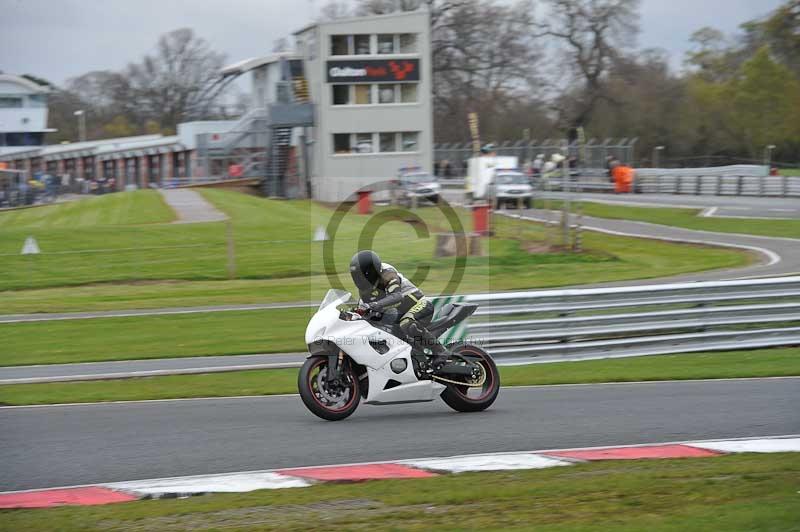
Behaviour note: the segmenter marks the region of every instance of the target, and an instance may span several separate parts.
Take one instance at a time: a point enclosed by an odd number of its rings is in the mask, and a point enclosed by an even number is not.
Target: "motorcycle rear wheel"
[[[307,358],[298,374],[298,390],[304,404],[312,413],[321,418],[330,421],[337,421],[349,417],[358,407],[360,400],[360,387],[358,378],[350,364],[346,363],[342,369],[342,379],[345,383],[335,389],[328,389],[326,380],[327,376],[328,358],[323,356]]]
[[[493,404],[499,392],[500,384],[499,372],[491,356],[482,349],[469,343],[458,343],[448,345],[448,349],[481,366],[486,374],[486,378],[482,386],[478,387],[461,386],[453,384],[447,384],[447,388],[439,395],[447,405],[459,412],[475,412],[484,410]]]

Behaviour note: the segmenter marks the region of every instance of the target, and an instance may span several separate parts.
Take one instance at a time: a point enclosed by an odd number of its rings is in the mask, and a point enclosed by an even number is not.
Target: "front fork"
[[[341,376],[341,372],[343,368],[344,356],[344,352],[341,349],[337,355],[328,355],[327,376],[327,382],[331,384],[339,382],[339,377]]]

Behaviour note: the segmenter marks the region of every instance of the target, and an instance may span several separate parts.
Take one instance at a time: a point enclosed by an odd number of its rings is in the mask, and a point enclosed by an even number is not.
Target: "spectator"
[[[531,167],[533,175],[536,176],[541,175],[543,164],[544,166],[544,154],[539,153],[536,157],[532,163]]]
[[[558,168],[561,163],[565,158],[564,156],[558,153],[553,153],[549,162],[548,160],[544,165],[542,169],[543,175],[550,177],[552,177],[548,174],[554,173]]]
[[[613,167],[612,172],[615,190],[615,193],[631,193],[634,177],[634,169],[625,164],[621,164],[616,160],[616,165]]]
[[[619,161],[612,155],[606,156],[606,163],[607,177],[612,178],[613,167],[614,168],[619,165]]]

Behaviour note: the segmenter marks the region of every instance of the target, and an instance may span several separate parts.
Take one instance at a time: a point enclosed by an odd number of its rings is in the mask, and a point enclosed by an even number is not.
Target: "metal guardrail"
[[[637,174],[634,180],[634,192],[656,194],[737,196],[800,197],[800,176],[768,176],[764,177],[723,175],[709,175],[705,176],[687,175],[682,176],[670,175],[642,176]],[[612,191],[615,187],[606,176],[581,176],[578,180],[569,182],[565,185],[570,191]],[[561,179],[550,179],[549,186],[551,190],[561,190],[563,186]]]
[[[453,328],[454,335],[447,334],[448,341],[465,338],[483,345],[501,365],[510,365],[708,351],[760,348],[776,346],[798,346],[797,353],[800,357],[800,276],[755,280],[687,283],[611,288],[548,290],[438,297],[432,298],[438,310],[448,302],[473,302],[481,305],[465,325]],[[305,353],[278,355],[251,355],[231,356],[228,364],[196,356],[194,364],[173,368],[162,368],[156,359],[152,367],[124,368],[124,362],[78,364],[79,370],[60,373],[0,376],[0,384],[79,381],[117,378],[301,367]],[[85,369],[92,366],[104,366],[95,370]]]
[[[590,289],[553,290],[464,296],[463,300],[481,305],[466,327],[465,336],[481,345],[500,361],[523,364],[527,363],[677,353],[800,344],[800,276],[756,280],[682,283],[647,286]]]

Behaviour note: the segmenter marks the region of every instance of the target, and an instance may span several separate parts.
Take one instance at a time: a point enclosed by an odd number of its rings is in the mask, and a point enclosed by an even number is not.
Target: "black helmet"
[[[350,271],[353,281],[360,291],[366,291],[374,289],[378,283],[382,267],[382,263],[380,257],[374,252],[370,250],[361,250],[352,257],[350,264]]]

